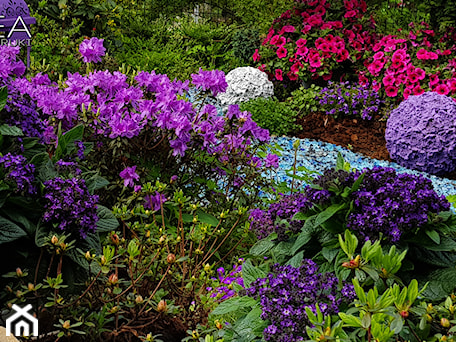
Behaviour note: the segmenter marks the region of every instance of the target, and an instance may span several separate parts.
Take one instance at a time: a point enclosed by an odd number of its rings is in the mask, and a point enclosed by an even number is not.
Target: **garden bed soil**
[[[296,134],[297,137],[319,140],[342,146],[356,152],[372,158],[383,160],[392,161],[386,148],[385,134],[386,124],[386,120],[381,120],[380,116],[375,117],[371,120],[363,120],[359,118],[335,118],[324,113],[311,113],[298,119],[297,123],[301,128]]]

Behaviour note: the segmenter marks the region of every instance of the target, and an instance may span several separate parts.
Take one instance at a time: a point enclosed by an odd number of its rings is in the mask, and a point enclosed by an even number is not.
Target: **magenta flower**
[[[137,180],[135,181],[139,180],[139,176],[136,172],[136,166],[137,168],[136,164],[135,166],[126,168],[122,171],[120,173],[120,177],[124,179],[124,185],[125,187],[130,186],[134,186],[134,181]]]
[[[277,168],[279,167],[278,159],[279,160],[277,155],[273,154],[268,154],[266,158],[265,163],[266,167],[270,167]]]
[[[284,58],[286,57],[288,52],[286,48],[284,46],[280,46],[278,50],[277,51],[277,55],[279,59]]]
[[[99,39],[95,37],[91,38],[92,39],[85,40],[81,43],[79,47],[79,51],[83,57],[84,63],[95,62],[93,63],[101,62],[101,57],[105,55],[106,50],[103,46],[103,39]]]

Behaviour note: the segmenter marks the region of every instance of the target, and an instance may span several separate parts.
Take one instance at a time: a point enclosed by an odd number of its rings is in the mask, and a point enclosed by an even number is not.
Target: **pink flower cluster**
[[[365,69],[361,68],[358,70],[359,80],[362,84],[371,83],[376,91],[383,89],[386,95],[391,98],[407,99],[411,95],[420,95],[428,90],[444,95],[451,95],[456,93],[456,60],[453,55],[456,49],[454,43],[449,40],[450,36],[436,37],[434,30],[418,28],[410,31],[404,39],[393,35],[384,36],[372,47],[373,55],[365,57],[364,64]],[[438,38],[438,42],[432,43],[433,38]],[[434,48],[437,44],[445,49]],[[423,22],[424,28],[429,28]]]
[[[300,2],[293,10],[283,13],[280,18],[276,19],[263,42],[260,50],[256,50],[253,56],[254,61],[259,62],[263,54],[267,55],[267,50],[273,49],[277,58],[272,68],[267,67],[264,63],[260,68],[268,73],[271,79],[283,81],[285,73],[288,80],[295,81],[305,72],[309,71],[314,79],[321,76],[326,80],[331,79],[333,71],[337,68],[338,63],[350,60],[357,60],[372,40],[370,34],[357,24],[357,20],[363,17],[363,13],[368,9],[364,0],[345,0],[339,4],[345,11],[344,17],[333,20],[334,13],[338,13],[337,2],[330,3],[325,0],[306,0]]]

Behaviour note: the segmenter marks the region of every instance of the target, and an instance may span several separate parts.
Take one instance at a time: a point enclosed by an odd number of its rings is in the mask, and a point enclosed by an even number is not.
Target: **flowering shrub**
[[[331,273],[318,273],[318,265],[310,259],[305,259],[300,267],[273,265],[267,277],[255,280],[247,291],[248,296],[259,298],[262,309],[261,318],[270,323],[263,332],[264,340],[282,342],[289,341],[304,341],[306,336],[306,326],[310,325],[305,309],[310,308],[315,314],[316,310],[315,306],[317,303],[322,313],[328,315],[337,313],[342,303],[347,303],[355,298],[354,288],[352,284],[345,284],[340,289],[338,277]]]
[[[260,49],[254,53],[253,59],[261,64],[260,70],[267,71],[271,78],[279,82],[314,79],[321,76],[325,80],[331,79],[334,72],[345,67],[345,61],[349,65],[359,59],[376,39],[362,23],[362,19],[367,9],[365,0],[334,1],[329,3],[324,0],[306,0],[304,1],[297,1],[294,8],[285,12],[274,21]]]
[[[411,96],[392,111],[388,119],[385,135],[387,148],[392,158],[402,165],[409,168],[428,172],[432,174],[441,174],[452,171],[456,168],[456,152],[454,130],[455,132],[456,105],[453,100],[449,97],[432,92],[427,92],[419,96]]]
[[[380,100],[377,91],[371,90],[366,86],[361,85],[355,86],[350,85],[349,82],[335,83],[329,81],[328,86],[321,89],[320,93],[317,97],[321,106],[319,108],[320,111],[326,112],[326,114],[336,116],[341,115],[346,116],[350,115],[359,116],[363,119],[367,120],[371,120],[373,115],[378,112],[382,101]]]
[[[271,204],[266,212],[260,209],[253,209],[250,214],[251,225],[250,227],[255,233],[258,239],[262,239],[274,232],[277,233],[279,241],[284,241],[288,239],[288,234],[296,234],[302,229],[303,221],[299,220],[294,220],[293,216],[300,211],[305,211],[309,209],[316,203],[323,203],[329,198],[330,194],[327,190],[317,190],[306,186],[303,193],[297,193],[289,195],[284,195],[276,202]]]
[[[261,239],[273,232],[277,233],[279,240],[285,240],[291,235],[299,234],[302,222],[310,217],[326,210],[331,213],[332,219],[343,220],[330,228],[343,230],[344,226],[348,227],[364,240],[375,240],[384,239],[391,243],[397,243],[411,238],[427,225],[429,216],[449,210],[450,205],[444,196],[439,196],[435,193],[431,181],[421,176],[405,174],[398,174],[391,168],[374,167],[373,169],[365,169],[362,173],[358,171],[350,172],[343,170],[327,170],[313,181],[313,185],[307,185],[300,194],[286,195],[276,203],[271,204],[267,212],[257,209],[252,212],[250,217],[253,221],[251,227]],[[298,212],[305,214],[294,215]],[[342,204],[347,201],[346,207]]]

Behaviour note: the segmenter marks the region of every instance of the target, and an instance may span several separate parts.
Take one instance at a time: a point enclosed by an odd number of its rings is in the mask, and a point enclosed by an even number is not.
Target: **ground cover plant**
[[[90,2],[35,4],[39,19],[38,40],[31,69],[26,71],[16,48],[0,45],[0,258],[9,261],[1,266],[0,291],[1,312],[10,311],[12,304],[33,304],[44,341],[453,341],[455,331],[456,217],[447,198],[438,195],[427,177],[399,173],[390,168],[354,169],[339,156],[336,167],[318,175],[296,176],[296,162],[288,172],[292,184],[274,182],[275,170],[281,167],[278,156],[267,149],[270,134],[287,135],[319,111],[325,124],[345,120],[372,128],[401,101],[431,90],[430,96],[454,95],[452,29],[443,34],[425,22],[403,27],[408,11],[363,1],[316,1],[306,0],[261,7],[258,1],[237,2],[230,7],[241,16],[242,26],[146,13],[145,3],[107,2],[102,7]],[[257,100],[219,110],[216,96],[227,88],[223,70],[255,62],[276,84],[276,98]],[[264,22],[251,23],[267,16],[274,25],[268,30]],[[69,30],[71,13],[78,17]],[[248,13],[247,8],[257,8],[258,13]],[[399,20],[387,20],[389,12]],[[430,17],[417,12],[416,17]]]

